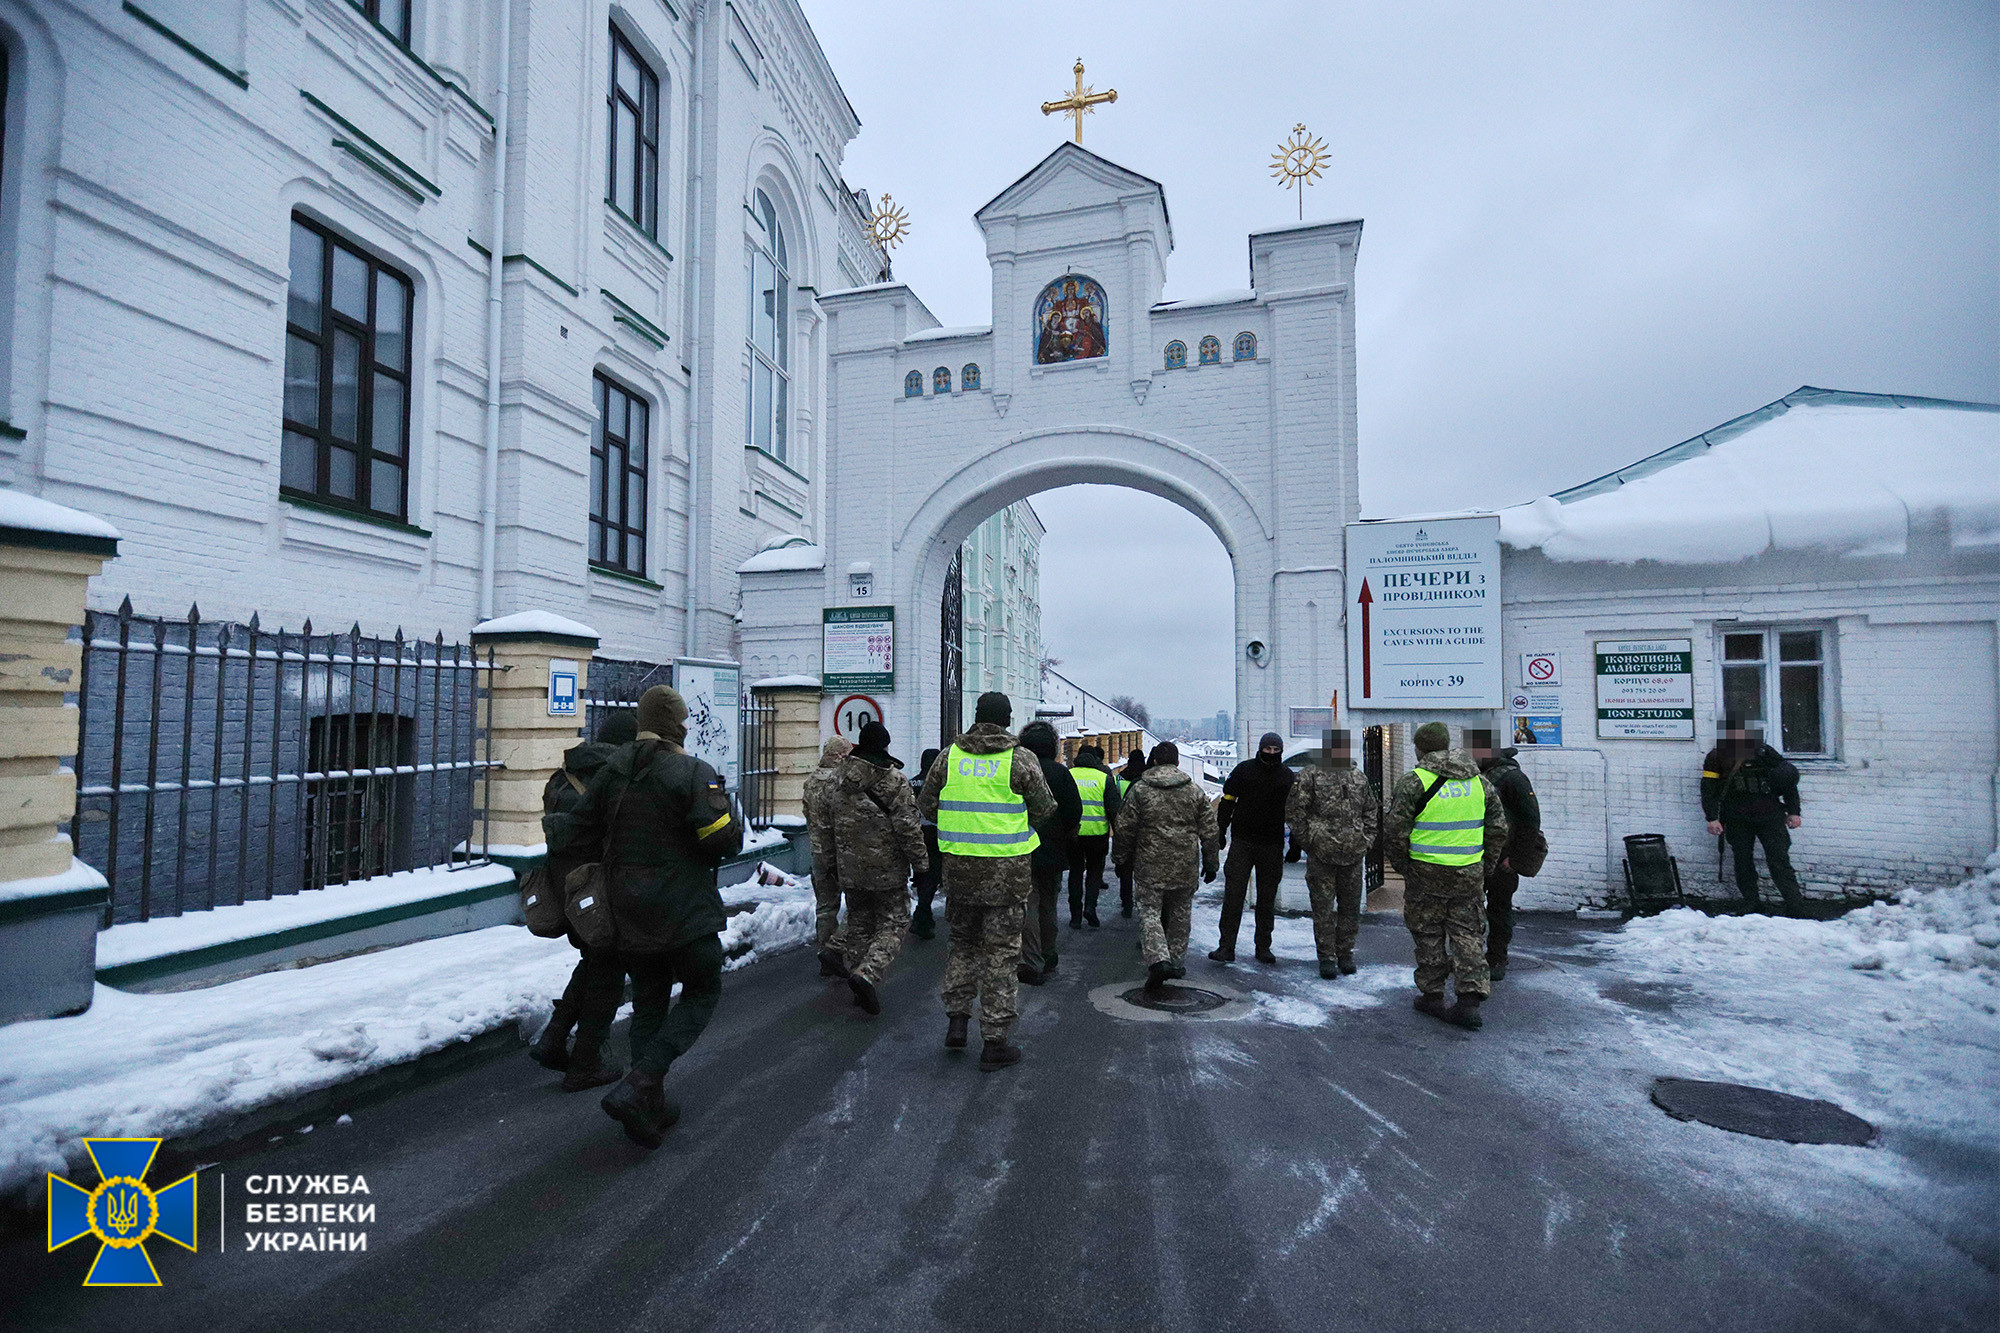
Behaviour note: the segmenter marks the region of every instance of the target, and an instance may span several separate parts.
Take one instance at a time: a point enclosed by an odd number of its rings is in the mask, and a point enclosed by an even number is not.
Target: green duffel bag
[[[534,867],[520,882],[520,895],[522,915],[527,928],[537,937],[554,938],[565,936],[569,929],[564,895],[552,891],[545,864]]]
[[[607,867],[601,862],[594,862],[579,867],[570,873],[565,887],[566,897],[565,915],[568,923],[584,947],[596,950],[608,950],[616,947],[618,935],[607,892],[608,880]]]

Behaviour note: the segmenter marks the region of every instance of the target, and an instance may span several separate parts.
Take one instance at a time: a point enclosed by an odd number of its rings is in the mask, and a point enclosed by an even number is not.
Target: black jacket
[[[1297,773],[1281,761],[1267,762],[1259,756],[1237,764],[1226,781],[1218,806],[1217,822],[1219,835],[1226,841],[1232,824],[1239,840],[1267,844],[1283,844],[1286,839],[1285,804]]]
[[[666,952],[723,930],[725,918],[716,879],[716,866],[742,848],[743,831],[722,780],[709,765],[669,743],[644,739],[618,748],[591,781],[574,818],[574,839],[592,852],[610,835],[604,854],[609,880],[608,893],[622,951]]]
[[[1515,758],[1517,749],[1510,747],[1500,751],[1492,758],[1479,760],[1480,772],[1488,779],[1501,799],[1509,827],[1510,846],[1518,846],[1524,833],[1540,830],[1539,804],[1530,779],[1520,768]]]
[[[1705,756],[1700,787],[1705,818],[1710,821],[1756,821],[1801,813],[1798,769],[1771,746],[1759,743],[1756,752],[1739,763],[1740,752],[1718,746]]]
[[[1031,867],[1038,869],[1066,869],[1070,863],[1072,847],[1081,818],[1082,808],[1080,793],[1068,768],[1053,756],[1037,756],[1040,766],[1056,804],[1056,812],[1034,828],[1040,841],[1031,858]]]

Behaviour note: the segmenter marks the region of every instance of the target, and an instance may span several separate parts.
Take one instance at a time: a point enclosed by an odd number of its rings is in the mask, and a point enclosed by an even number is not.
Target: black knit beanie
[[[874,752],[885,752],[891,741],[891,735],[880,722],[871,720],[863,725],[860,731],[857,746],[858,750]]]
[[[975,705],[975,723],[989,723],[1003,727],[1011,726],[1011,701],[1004,692],[990,691],[980,695]]]

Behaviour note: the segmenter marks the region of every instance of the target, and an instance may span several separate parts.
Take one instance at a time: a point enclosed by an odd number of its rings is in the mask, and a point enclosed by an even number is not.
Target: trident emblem
[[[53,1173],[48,1178],[48,1245],[51,1252],[87,1235],[95,1235],[102,1244],[83,1286],[157,1286],[161,1283],[143,1244],[155,1234],[194,1252],[197,1245],[197,1178],[194,1172],[155,1193],[142,1183],[162,1140],[156,1139],[85,1139],[85,1145],[102,1180],[95,1190],[87,1190]]]

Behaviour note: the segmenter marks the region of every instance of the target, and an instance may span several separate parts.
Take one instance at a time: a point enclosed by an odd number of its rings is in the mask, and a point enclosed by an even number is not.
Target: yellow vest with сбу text
[[[1445,866],[1477,865],[1482,861],[1486,807],[1483,783],[1476,777],[1469,779],[1446,779],[1429,801],[1418,812],[1410,834],[1410,859]],[[1412,771],[1426,789],[1439,776],[1420,767]]]
[[[1030,854],[1040,843],[1030,826],[1025,800],[1011,788],[1011,772],[1016,750],[1011,748],[996,754],[973,755],[954,744],[946,751],[947,775],[938,795],[938,847],[942,853],[973,857],[1009,857]]]
[[[1082,813],[1077,836],[1103,836],[1109,833],[1110,827],[1105,808],[1106,789],[1111,776],[1103,770],[1085,766],[1072,770],[1082,803]]]

